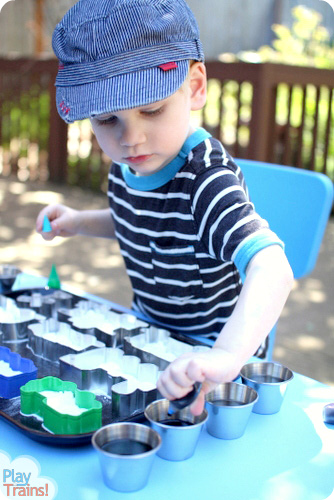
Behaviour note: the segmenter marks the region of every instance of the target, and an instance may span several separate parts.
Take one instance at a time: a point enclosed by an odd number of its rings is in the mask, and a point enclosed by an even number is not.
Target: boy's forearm
[[[221,348],[233,354],[240,367],[254,354],[259,346],[264,340],[278,320],[293,284],[293,277],[291,268],[281,248],[277,244],[263,250],[254,256],[248,267],[245,281],[237,304],[231,316],[217,340],[214,346]]]
[[[115,238],[115,231],[114,224],[112,219],[111,214],[109,209],[104,209],[102,210],[86,210],[79,212],[78,230],[78,234],[89,236],[109,238]]]

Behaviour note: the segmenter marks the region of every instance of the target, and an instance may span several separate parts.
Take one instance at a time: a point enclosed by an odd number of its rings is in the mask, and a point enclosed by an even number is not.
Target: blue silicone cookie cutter
[[[37,378],[37,369],[33,362],[29,359],[23,358],[17,353],[12,352],[9,348],[1,346],[0,349],[0,360],[1,360],[9,364],[10,368],[15,371],[20,371],[21,373],[11,376],[7,376],[0,374],[0,397],[7,399],[11,399],[20,395],[20,388],[29,381]]]

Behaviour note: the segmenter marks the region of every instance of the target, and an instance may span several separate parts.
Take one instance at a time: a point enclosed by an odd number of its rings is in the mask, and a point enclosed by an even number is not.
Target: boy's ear
[[[191,65],[189,72],[189,82],[191,93],[191,110],[194,111],[202,109],[204,107],[206,100],[207,83],[206,72],[206,68],[202,62],[196,62]]]

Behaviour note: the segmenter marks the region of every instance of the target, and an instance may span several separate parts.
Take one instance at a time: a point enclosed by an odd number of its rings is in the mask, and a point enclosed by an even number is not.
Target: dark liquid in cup
[[[144,443],[126,438],[121,439],[116,439],[112,441],[106,443],[101,447],[103,451],[119,455],[134,455],[144,453],[152,450],[152,446],[146,443]]]
[[[243,402],[234,400],[225,400],[221,399],[223,400],[216,400],[212,401],[212,404],[216,406],[241,406],[245,404],[247,404]]]
[[[159,423],[162,424],[174,427],[181,427],[190,426],[194,424],[191,422],[179,419],[162,419],[164,420],[160,420]]]
[[[251,380],[260,383],[280,383],[285,381],[282,378],[273,376],[271,375],[255,375],[251,377]]]

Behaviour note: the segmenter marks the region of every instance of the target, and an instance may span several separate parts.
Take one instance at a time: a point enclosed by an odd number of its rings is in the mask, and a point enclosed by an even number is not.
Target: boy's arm
[[[230,318],[210,351],[182,356],[171,363],[159,379],[158,388],[163,396],[172,399],[181,397],[187,393],[195,381],[204,382],[202,392],[192,407],[193,414],[200,414],[204,405],[204,396],[215,384],[233,380],[238,374],[241,368],[256,351],[277,321],[283,308],[293,283],[293,276],[290,266],[282,249],[279,245],[271,245],[259,251],[251,260],[247,268],[245,281],[236,306]]]
[[[51,240],[57,236],[67,237],[76,235],[78,234],[88,236],[111,238],[115,237],[114,225],[109,208],[97,210],[87,210],[79,211],[61,204],[56,204],[45,207],[39,214],[36,221],[36,230],[41,233],[44,239]],[[43,232],[43,221],[46,214],[51,224],[52,231],[48,232]]]
[[[279,245],[271,245],[261,250],[252,258],[247,267],[245,280],[237,303],[232,314],[214,345],[216,347],[229,351],[237,357],[238,362],[242,367],[256,351],[278,320],[291,289],[293,282],[293,274],[283,250]]]
[[[109,238],[115,238],[115,230],[113,220],[109,208],[106,209],[81,211],[79,214],[79,230],[78,234],[89,236]]]

